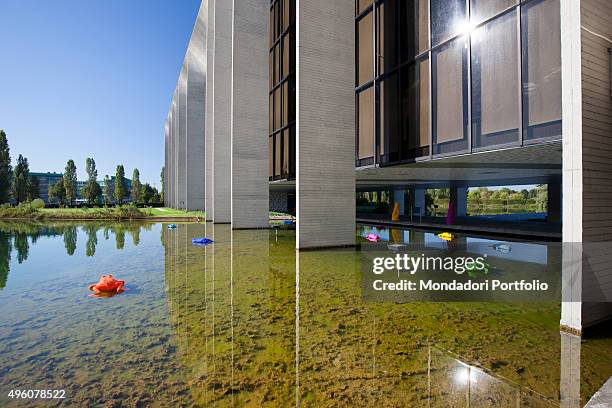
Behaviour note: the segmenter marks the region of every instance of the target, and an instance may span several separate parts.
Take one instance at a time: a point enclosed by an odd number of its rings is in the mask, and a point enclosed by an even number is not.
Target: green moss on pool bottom
[[[81,406],[105,404],[179,406],[284,406],[295,403],[296,394],[303,406],[371,405],[382,406],[423,406],[427,393],[427,344],[434,344],[458,354],[468,363],[478,363],[495,373],[533,389],[553,399],[558,399],[560,368],[559,304],[431,303],[399,304],[361,303],[358,256],[350,250],[299,253],[299,290],[296,294],[296,260],[293,232],[233,231],[224,226],[181,225],[173,232],[156,224],[151,231],[141,231],[138,246],[128,240],[120,252],[111,237],[107,246],[102,236],[94,257],[83,256],[89,234],[80,226],[76,255],[59,260],[57,269],[51,264],[48,279],[54,278],[65,267],[81,264],[82,273],[91,268],[117,267],[130,272],[125,279],[138,287],[136,291],[103,302],[81,298],[82,287],[76,285],[42,294],[33,287],[12,291],[12,277],[36,272],[31,268],[39,243],[30,246],[31,259],[19,265],[13,258],[6,288],[0,292],[0,300],[9,312],[0,318],[0,352],[10,358],[0,363],[0,388],[29,384],[65,388],[72,404]],[[607,338],[585,339],[581,347],[581,392],[583,401],[610,375],[612,342]],[[206,236],[215,239],[215,244],[205,248],[192,247],[191,237]]]

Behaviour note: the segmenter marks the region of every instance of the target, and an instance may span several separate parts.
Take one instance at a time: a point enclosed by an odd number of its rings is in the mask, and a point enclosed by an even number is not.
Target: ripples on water
[[[561,377],[570,378],[571,393],[578,388],[583,404],[612,373],[612,341],[608,332],[581,340],[558,332],[560,305],[556,302],[525,304],[495,303],[365,303],[361,301],[359,254],[353,249],[299,252],[296,256],[294,231],[231,231],[228,225],[180,224],[174,231],[161,224],[101,223],[0,224],[0,230],[0,404],[4,406],[24,406],[25,402],[7,399],[9,389],[65,389],[67,398],[62,404],[76,406],[290,406],[468,406],[516,406],[554,406],[562,392]],[[88,285],[109,273],[127,281],[127,292],[109,299],[88,298]],[[206,236],[216,242],[204,248],[191,245],[191,238]],[[407,231],[386,230],[393,242]],[[27,402],[27,406],[60,403],[40,400]]]

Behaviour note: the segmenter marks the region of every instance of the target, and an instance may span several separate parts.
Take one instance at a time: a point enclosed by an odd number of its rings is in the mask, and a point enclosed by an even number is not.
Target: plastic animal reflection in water
[[[98,283],[89,286],[89,290],[94,291],[94,296],[99,297],[110,297],[115,295],[124,291],[125,281],[123,280],[116,280],[113,276],[109,274],[110,275],[103,275],[100,279]]]
[[[447,241],[451,241],[454,237],[450,232],[444,232],[437,235],[440,239]]]
[[[365,237],[368,241],[373,242],[377,242],[382,238],[378,235],[373,233],[370,233]]]

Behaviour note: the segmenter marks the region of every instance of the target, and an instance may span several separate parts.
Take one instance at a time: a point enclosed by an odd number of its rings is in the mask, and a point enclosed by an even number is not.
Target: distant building
[[[36,177],[39,182],[39,194],[41,199],[46,203],[50,203],[48,191],[50,186],[63,179],[63,174],[59,173],[54,173],[49,172],[45,173],[37,173],[31,172],[29,177]]]
[[[131,200],[130,194],[132,183],[131,179],[125,179],[127,190],[127,196],[124,202],[130,202]],[[110,190],[112,195],[113,195],[110,200],[110,201],[114,203],[114,185],[116,177],[112,176],[110,179]],[[98,181],[99,185],[104,193],[105,183],[104,179]]]

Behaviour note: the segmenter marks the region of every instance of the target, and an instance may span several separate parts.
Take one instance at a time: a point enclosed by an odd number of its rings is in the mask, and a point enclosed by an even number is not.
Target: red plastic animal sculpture
[[[89,290],[93,291],[97,295],[101,293],[120,293],[124,291],[125,280],[116,280],[112,275],[103,275],[97,284],[93,284],[89,286]]]

